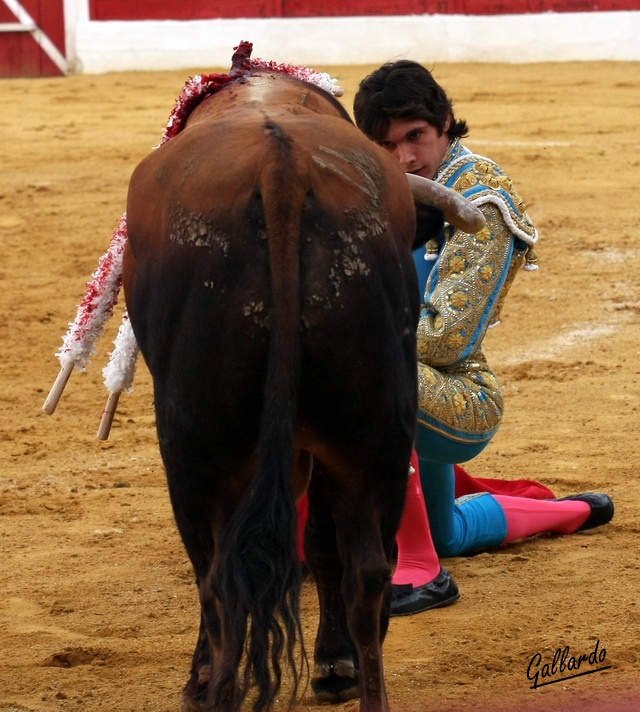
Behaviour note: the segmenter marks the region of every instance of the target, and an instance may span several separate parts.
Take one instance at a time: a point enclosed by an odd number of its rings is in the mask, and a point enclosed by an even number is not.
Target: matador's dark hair
[[[387,133],[391,118],[412,119],[424,119],[443,134],[446,120],[450,116],[451,122],[446,134],[452,139],[465,137],[469,131],[466,121],[455,119],[452,102],[444,90],[435,80],[428,70],[416,62],[409,60],[401,60],[385,64],[363,79],[354,100],[354,115],[357,126],[370,138],[375,141],[381,141]]]

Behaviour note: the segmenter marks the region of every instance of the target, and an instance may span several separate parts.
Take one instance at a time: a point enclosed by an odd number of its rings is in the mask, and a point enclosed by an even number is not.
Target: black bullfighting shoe
[[[591,511],[586,521],[579,527],[577,531],[581,531],[601,526],[610,522],[614,514],[614,505],[612,500],[607,494],[596,492],[588,492],[559,498],[555,501],[561,501],[572,500],[583,501],[590,505]]]
[[[409,615],[449,605],[455,602],[460,596],[458,588],[447,569],[441,567],[439,575],[432,581],[421,586],[415,587],[411,584],[392,584],[392,594],[390,616],[396,616]]]

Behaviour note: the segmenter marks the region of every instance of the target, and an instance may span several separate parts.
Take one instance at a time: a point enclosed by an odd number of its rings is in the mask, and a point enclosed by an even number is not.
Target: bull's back
[[[198,122],[156,151],[138,167],[131,180],[128,210],[130,248],[135,260],[135,277],[126,290],[133,326],[157,386],[173,393],[217,403],[223,413],[252,411],[257,415],[247,430],[256,432],[271,330],[274,280],[299,302],[298,320],[291,338],[301,340],[303,374],[303,411],[321,398],[331,410],[341,394],[375,387],[399,358],[404,363],[413,346],[409,335],[417,306],[411,299],[412,264],[406,259],[414,230],[413,205],[406,181],[395,161],[364,138],[353,125],[337,117],[246,110],[241,117]],[[229,417],[224,420],[224,430],[248,426]],[[379,373],[364,370],[364,364],[380,363]],[[334,384],[335,395],[327,393],[326,383]],[[398,353],[397,342],[408,345]],[[205,384],[200,374],[211,375]]]

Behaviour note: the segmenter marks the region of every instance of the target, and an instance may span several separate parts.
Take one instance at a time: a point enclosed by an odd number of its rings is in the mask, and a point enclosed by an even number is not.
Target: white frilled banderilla
[[[122,281],[122,259],[127,240],[126,217],[125,213],[114,233],[107,251],[100,259],[98,266],[87,286],[85,295],[77,310],[76,316],[63,339],[63,344],[56,355],[60,362],[61,369],[43,406],[44,413],[51,414],[55,411],[73,369],[84,371],[95,353],[95,345],[113,311],[118,299]],[[104,383],[110,393],[97,434],[98,439],[107,440],[120,395],[124,391],[131,391],[139,349],[126,311],[107,364],[103,371]]]

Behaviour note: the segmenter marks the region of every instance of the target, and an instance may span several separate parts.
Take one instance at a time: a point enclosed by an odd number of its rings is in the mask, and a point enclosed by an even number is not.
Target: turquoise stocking
[[[507,532],[507,521],[504,511],[494,496],[487,493],[469,495],[455,500],[455,477],[453,465],[430,462],[420,458],[421,482],[427,506],[432,536],[438,554],[442,557],[460,556],[474,553],[499,546],[505,541]]]

